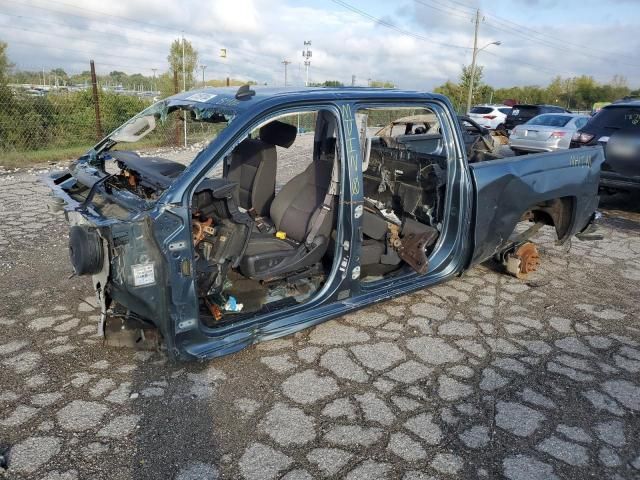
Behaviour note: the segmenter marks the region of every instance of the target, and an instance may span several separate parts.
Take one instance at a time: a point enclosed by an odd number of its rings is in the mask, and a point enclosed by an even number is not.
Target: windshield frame
[[[169,98],[161,100],[151,105],[129,119],[106,136],[94,149],[98,153],[110,149],[117,144],[124,143],[135,143],[138,139],[132,142],[124,140],[114,140],[114,137],[121,133],[138,119],[153,116],[156,120],[156,125],[145,132],[144,136],[156,129],[159,120],[160,125],[165,122],[169,114],[173,113],[177,110],[193,113],[193,120],[209,123],[226,123],[225,128],[229,126],[239,113],[239,110],[229,105],[208,103],[192,99],[189,97],[185,99],[179,99]],[[226,121],[214,122],[208,122],[206,121],[217,114],[225,117]],[[99,144],[102,148],[98,147]]]

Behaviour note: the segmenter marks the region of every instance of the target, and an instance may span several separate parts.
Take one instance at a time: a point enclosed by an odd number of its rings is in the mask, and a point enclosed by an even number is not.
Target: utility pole
[[[179,146],[181,142],[180,141],[180,126],[178,122],[176,120],[175,124],[174,139],[174,145]],[[173,78],[174,94],[176,94],[179,92],[179,88],[178,71],[174,68],[173,74]]]
[[[480,13],[478,8],[476,11],[475,24],[474,43],[470,76],[468,91],[466,114],[470,113],[472,101],[474,84],[475,80],[476,67],[476,63],[477,57],[480,52],[488,47],[494,45],[499,46],[503,43],[500,41],[494,41],[487,44],[480,48],[477,47],[478,34],[480,19]],[[484,17],[482,19],[484,22]]]
[[[96,136],[99,141],[103,136],[99,104],[99,100],[97,84],[97,79],[95,71],[95,65],[93,60],[90,60],[90,67],[92,87],[92,96],[94,104],[95,118]]]
[[[477,51],[477,46],[478,34],[480,18],[480,12],[477,8],[475,18],[474,41],[471,70],[470,75],[470,80],[468,92],[467,105],[466,113],[469,114],[471,107],[474,81],[476,64]]]
[[[309,86],[309,73],[310,59],[312,55],[312,51],[308,48],[311,46],[311,41],[304,41],[305,50],[303,50],[302,55],[305,59],[304,63],[305,67],[305,76],[306,74],[305,86]]]
[[[287,68],[291,61],[285,60],[284,60],[281,62],[284,66],[284,85],[286,88],[287,84]]]
[[[205,65],[200,65],[200,69],[202,70],[202,86],[205,87],[205,69],[208,67]]]
[[[355,87],[356,79],[356,75],[352,74],[351,83],[352,88],[354,85]]]
[[[183,91],[186,91],[186,76],[185,55],[185,42],[184,33],[181,38],[182,42],[182,66],[183,86]]]
[[[185,57],[185,43],[184,32],[182,35],[182,63],[183,85],[183,92],[186,91],[186,80]],[[183,113],[184,146],[186,149],[187,145],[187,114],[185,109]]]
[[[156,90],[156,74],[157,68],[152,68],[153,76],[153,83],[152,88],[155,93]]]
[[[224,63],[227,63],[226,58],[227,60],[227,49],[225,48],[220,48],[219,53],[219,57],[223,59]],[[230,86],[230,69],[228,69],[227,72],[226,82],[226,86]]]

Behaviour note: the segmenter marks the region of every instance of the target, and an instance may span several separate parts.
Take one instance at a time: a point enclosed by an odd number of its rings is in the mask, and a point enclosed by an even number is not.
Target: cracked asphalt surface
[[[509,478],[515,480],[569,478],[640,479],[640,234],[639,198],[620,194],[604,200],[603,240],[556,248],[547,229],[537,238],[542,252],[542,269],[525,282],[500,274],[492,264],[475,268],[462,278],[362,310],[285,338],[257,345],[236,354],[205,363],[169,364],[163,354],[103,347],[95,335],[98,316],[89,280],[71,277],[67,254],[67,227],[62,218],[45,211],[47,191],[34,174],[0,175],[0,447],[8,459],[8,470],[0,470],[0,478],[65,480],[82,479],[348,478],[367,479]]]

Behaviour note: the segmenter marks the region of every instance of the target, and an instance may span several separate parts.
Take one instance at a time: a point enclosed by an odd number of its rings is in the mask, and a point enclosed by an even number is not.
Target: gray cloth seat
[[[258,215],[267,215],[270,204],[274,197],[275,189],[277,159],[275,146],[266,143],[259,139],[245,139],[232,152],[227,178],[239,185],[234,191],[234,199],[238,205],[247,210],[255,210]]]
[[[286,239],[279,239],[272,235],[253,234],[240,264],[240,271],[246,276],[257,279],[269,279],[313,265],[319,261],[327,250],[328,242],[335,218],[335,206],[333,201],[319,228],[315,239],[309,243],[307,238],[319,214],[330,184],[333,164],[332,160],[318,159],[313,162],[301,173],[285,184],[271,204],[270,219],[276,230],[286,233]]]
[[[227,174],[228,179],[238,184],[238,188],[234,192],[234,199],[238,205],[247,210],[253,210],[259,216],[264,216],[268,214],[275,192],[277,161],[276,145],[286,148],[290,147],[295,140],[297,133],[296,127],[276,120],[260,128],[259,139],[248,138],[242,141],[232,152]]]

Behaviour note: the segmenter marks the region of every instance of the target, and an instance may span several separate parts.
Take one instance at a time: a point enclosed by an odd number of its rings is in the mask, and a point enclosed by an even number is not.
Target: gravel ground
[[[286,338],[263,343],[231,356],[204,363],[170,364],[162,354],[103,347],[95,334],[98,315],[88,279],[71,277],[66,248],[67,228],[62,218],[45,211],[46,189],[32,173],[16,173],[0,177],[0,445],[9,465],[0,475],[12,479],[151,479],[278,478],[417,479],[482,478],[537,479],[640,479],[640,336],[638,288],[640,281],[640,203],[637,196],[619,195],[604,200],[604,240],[556,248],[547,229],[540,236],[543,265],[526,283],[502,274],[485,264],[446,284],[371,307]]]

